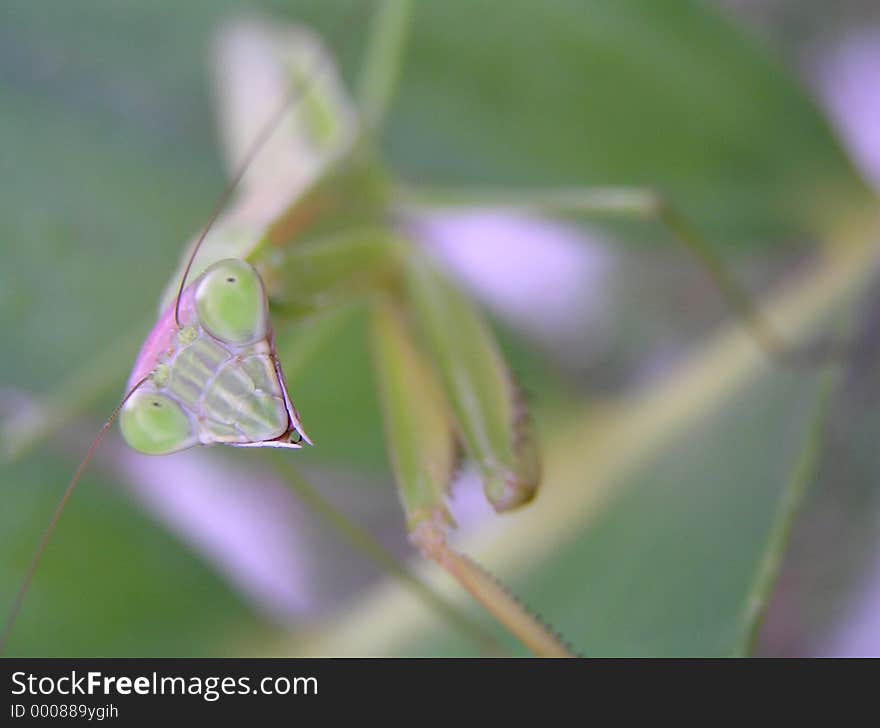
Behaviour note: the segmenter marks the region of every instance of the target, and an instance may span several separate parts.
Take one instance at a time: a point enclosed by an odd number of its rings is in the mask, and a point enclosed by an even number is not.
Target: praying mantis
[[[483,316],[438,270],[434,262],[403,233],[405,222],[429,205],[481,204],[536,213],[629,215],[663,224],[699,261],[760,346],[772,358],[785,358],[791,348],[765,319],[690,223],[662,196],[650,190],[612,189],[568,189],[534,193],[491,192],[425,196],[397,185],[377,161],[372,141],[391,98],[408,10],[407,3],[388,2],[376,15],[376,42],[369,47],[359,106],[349,101],[324,54],[307,35],[250,29],[229,44],[262,45],[291,72],[301,97],[294,105],[285,100],[278,127],[251,161],[247,151],[260,134],[251,127],[227,130],[236,161],[247,160],[236,198],[221,211],[191,260],[186,255],[163,297],[162,310],[170,313],[162,330],[178,337],[190,320],[179,316],[188,296],[197,297],[204,284],[219,272],[221,285],[234,261],[246,261],[233,282],[256,274],[252,287],[265,289],[272,324],[300,319],[355,301],[368,300],[377,384],[399,493],[411,537],[422,552],[452,574],[504,624],[538,654],[564,654],[566,646],[525,611],[472,562],[447,546],[446,536],[451,521],[445,503],[456,468],[456,442],[476,466],[488,500],[499,513],[525,506],[535,495],[542,476],[538,444],[525,402]],[[240,444],[257,445],[282,437],[294,445],[307,436],[285,387],[281,363],[266,375],[285,411],[276,410],[274,428],[249,432]],[[157,392],[174,371],[157,373],[155,360],[146,370],[133,372],[133,396],[124,403],[120,418],[128,443],[150,450],[136,424],[142,375]],[[258,355],[274,363],[274,351],[259,296],[242,346],[264,345]],[[164,451],[195,443],[192,432],[178,421],[160,426]],[[201,327],[222,333],[228,317],[220,316],[220,325]],[[202,331],[184,334],[204,342]],[[142,401],[152,409],[156,398]]]

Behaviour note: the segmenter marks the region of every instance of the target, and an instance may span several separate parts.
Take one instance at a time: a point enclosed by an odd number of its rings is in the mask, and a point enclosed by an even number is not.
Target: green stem
[[[794,525],[800,511],[806,491],[814,479],[820,459],[824,434],[830,409],[831,393],[837,377],[835,372],[825,372],[820,381],[811,423],[806,435],[794,468],[781,498],[777,514],[756,572],[753,584],[747,596],[742,617],[742,634],[734,656],[745,656],[751,653],[755,645],[787,548]]]
[[[592,188],[565,188],[538,190],[468,189],[401,191],[398,200],[404,211],[423,211],[427,209],[473,208],[481,206],[527,214],[569,216],[602,216],[656,220],[691,255],[714,285],[736,318],[741,321],[759,348],[770,358],[786,365],[808,366],[847,359],[851,347],[840,342],[824,340],[806,349],[788,341],[766,317],[753,300],[752,296],[729,271],[729,267],[688,219],[660,193],[649,189],[635,188],[596,187]]]
[[[410,0],[385,0],[374,16],[358,89],[358,95],[362,115],[368,130],[375,131],[380,127],[392,98],[399,74],[408,31],[411,9]]]
[[[368,532],[349,519],[324,498],[312,487],[288,464],[283,469],[287,480],[307,506],[323,519],[345,540],[382,570],[418,597],[421,601],[453,627],[473,639],[487,654],[505,654],[497,639],[481,625],[471,618],[454,604],[436,593],[424,583],[400,560],[381,546]]]

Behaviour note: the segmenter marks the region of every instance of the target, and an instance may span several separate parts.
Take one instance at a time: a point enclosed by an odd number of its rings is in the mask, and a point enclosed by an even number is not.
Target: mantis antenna
[[[62,513],[82,475],[113,423],[128,400],[151,375],[146,375],[128,390],[121,401],[105,421],[77,468],[58,503],[48,524],[44,531],[14,600],[0,637],[0,655],[3,652],[33,577],[48,543],[58,523]]]
[[[175,302],[175,324],[180,327],[179,312],[181,299],[193,262],[205,239],[244,177],[251,165],[280,125],[285,115],[309,89],[330,55],[319,55],[312,72],[306,75],[305,81],[294,83],[275,112],[270,116],[250,145],[239,166],[215,202],[207,222],[203,227],[189,255],[182,275]],[[124,406],[139,388],[151,377],[148,373],[131,387],[104,423],[81,461],[62,495],[40,540],[14,599],[0,636],[0,655],[4,651],[34,575],[63,511],[88,465]],[[349,16],[346,27],[350,28],[370,4],[365,3],[358,12]]]

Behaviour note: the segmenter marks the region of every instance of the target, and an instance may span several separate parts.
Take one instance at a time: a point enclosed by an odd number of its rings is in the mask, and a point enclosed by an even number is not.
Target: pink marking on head
[[[176,301],[172,301],[159,318],[145,341],[139,353],[128,381],[127,388],[129,389],[155,369],[161,356],[173,346],[173,338],[179,329],[175,321],[175,305]],[[195,286],[198,280],[188,286],[181,295],[179,312],[181,327],[193,324],[197,319],[195,308]]]

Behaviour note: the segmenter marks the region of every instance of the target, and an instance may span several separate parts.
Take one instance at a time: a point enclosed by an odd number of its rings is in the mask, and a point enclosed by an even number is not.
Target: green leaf
[[[871,203],[872,196],[834,140],[827,123],[809,97],[766,49],[707,2],[692,0],[554,0],[537,10],[530,0],[486,0],[477,8],[466,0],[418,5],[401,87],[385,137],[394,166],[433,184],[476,184],[500,186],[649,186],[665,192],[712,239],[739,244],[754,243],[840,221],[840,216]]]
[[[209,566],[169,532],[159,527],[121,490],[119,482],[93,469],[85,476],[62,519],[37,572],[8,643],[6,655],[55,656],[94,654],[110,656],[151,655],[155,656],[220,655],[228,652],[219,635],[233,639],[239,633],[266,629],[247,606]],[[43,529],[72,470],[70,459],[43,452],[39,457],[3,470],[4,495],[8,502],[0,511],[0,527],[4,544],[0,566],[0,602],[5,615]]]

